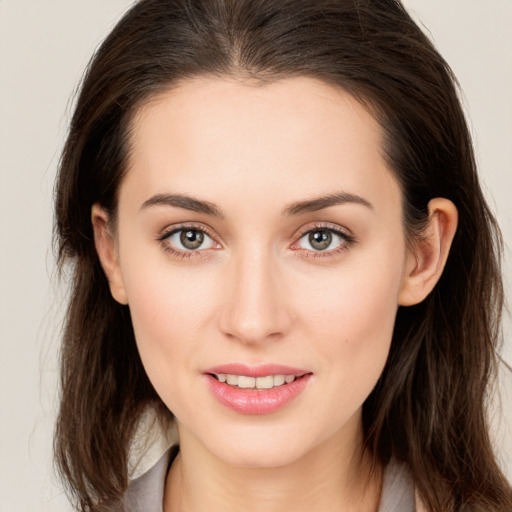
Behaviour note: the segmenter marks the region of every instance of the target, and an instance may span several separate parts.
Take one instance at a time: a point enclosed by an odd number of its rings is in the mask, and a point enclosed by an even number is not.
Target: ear
[[[442,274],[457,227],[458,215],[456,207],[450,200],[443,198],[435,198],[428,203],[429,219],[428,225],[423,236],[414,242],[414,247],[407,253],[406,268],[399,295],[399,305],[408,306],[417,304],[424,300],[433,289]]]
[[[116,245],[115,239],[109,228],[109,214],[97,202],[92,206],[91,213],[91,218],[93,229],[95,247],[103,269],[109,283],[111,293],[114,299],[121,304],[128,304],[127,298],[122,277]]]

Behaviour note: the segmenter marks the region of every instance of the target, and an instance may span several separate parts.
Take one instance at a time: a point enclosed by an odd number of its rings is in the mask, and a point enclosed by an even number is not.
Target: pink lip
[[[240,364],[229,364],[215,367],[204,372],[210,389],[219,402],[234,411],[242,414],[255,415],[270,414],[283,408],[300,394],[305,388],[312,377],[312,373],[300,369],[279,365],[265,365],[257,367],[250,367]],[[296,380],[291,383],[264,390],[238,388],[219,381],[210,374],[221,374],[244,375],[254,377],[273,375],[296,375]]]
[[[293,375],[299,377],[311,372],[307,370],[295,368],[289,366],[273,364],[267,364],[255,367],[253,367],[238,363],[231,363],[229,364],[221,365],[210,368],[204,371],[205,374],[220,374],[243,375],[253,377],[260,377],[272,375]]]

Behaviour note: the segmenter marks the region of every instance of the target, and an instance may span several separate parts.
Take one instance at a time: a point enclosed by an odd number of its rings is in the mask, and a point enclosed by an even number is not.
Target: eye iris
[[[184,247],[188,249],[195,249],[199,248],[202,244],[204,240],[204,234],[197,230],[183,230],[180,236],[180,240]]]
[[[309,241],[312,247],[317,250],[324,250],[329,247],[332,241],[332,234],[328,231],[316,231],[309,234]]]

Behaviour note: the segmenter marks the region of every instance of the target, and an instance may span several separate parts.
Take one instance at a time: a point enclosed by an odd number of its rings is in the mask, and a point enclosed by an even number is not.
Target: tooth
[[[255,386],[256,380],[254,377],[242,376],[238,376],[238,387],[241,388],[254,388]]]
[[[260,389],[272,389],[270,388],[281,386],[286,383],[288,384],[293,382],[297,378],[293,375],[281,375],[257,377],[258,378],[240,375],[222,374],[217,374],[217,377],[220,382],[225,382],[232,386],[237,386],[243,389],[257,388]]]
[[[259,389],[270,389],[273,387],[274,383],[274,378],[271,376],[267,376],[263,377],[260,377],[256,378],[256,387]]]
[[[236,386],[237,384],[238,386],[238,381],[239,377],[236,375],[231,375],[229,374],[225,376],[228,384]]]
[[[285,376],[283,375],[275,375],[273,378],[273,385],[276,386],[280,386],[284,384],[285,382]]]

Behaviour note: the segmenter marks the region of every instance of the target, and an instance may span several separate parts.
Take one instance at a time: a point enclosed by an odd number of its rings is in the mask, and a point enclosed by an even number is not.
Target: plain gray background
[[[57,163],[72,105],[72,94],[93,50],[131,3],[126,0],[0,0],[0,383],[0,512],[27,511],[57,512],[70,510],[51,469],[51,437],[56,406],[57,356],[60,322],[65,302],[54,277],[54,261],[51,244],[52,218],[52,190]],[[429,30],[438,48],[452,66],[461,83],[473,133],[484,187],[501,223],[506,242],[512,241],[512,121],[512,0],[405,0],[404,4]],[[512,479],[512,376],[503,374],[501,383],[503,419],[500,423],[498,405],[494,421],[497,452],[508,474]],[[512,360],[511,322],[506,318],[504,357],[510,364]],[[505,275],[509,298],[512,281],[512,257],[507,246]]]

